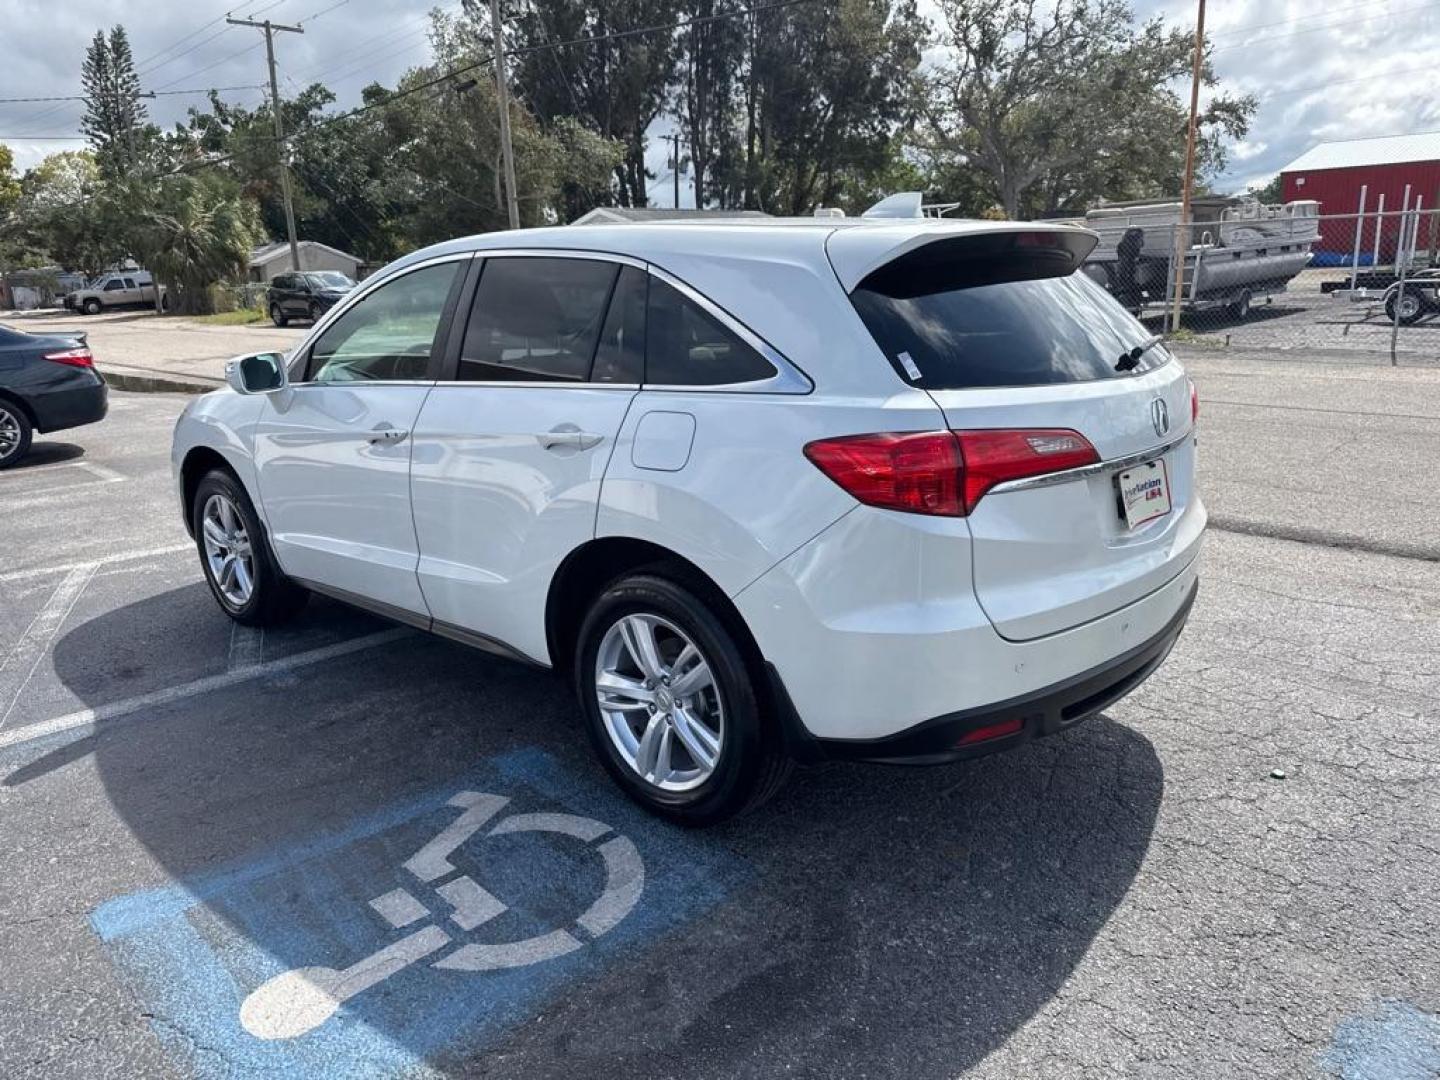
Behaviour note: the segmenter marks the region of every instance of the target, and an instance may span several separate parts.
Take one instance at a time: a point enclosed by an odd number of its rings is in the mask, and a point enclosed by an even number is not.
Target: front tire
[[[1248,290],[1243,290],[1240,294],[1229,306],[1229,312],[1236,321],[1245,321],[1251,312],[1252,302],[1252,293]]]
[[[24,458],[30,447],[33,435],[33,428],[24,411],[10,401],[0,398],[0,471],[15,465]]]
[[[652,812],[685,825],[710,825],[756,808],[779,790],[791,767],[776,729],[765,721],[759,696],[740,644],[721,619],[695,594],[665,577],[647,573],[625,577],[610,585],[592,605],[579,632],[574,674],[591,741],[609,774],[630,797]]]
[[[311,303],[309,306],[309,320],[312,326],[319,321],[323,313],[319,304]]]
[[[254,507],[241,484],[230,473],[217,469],[208,473],[199,483],[191,509],[191,522],[206,582],[221,609],[234,620],[248,626],[273,626],[289,621],[302,609],[308,597],[307,591],[284,576],[275,560]]]
[[[83,305],[83,310],[86,315],[98,315],[102,309],[102,303],[97,299],[91,298],[85,301]]]

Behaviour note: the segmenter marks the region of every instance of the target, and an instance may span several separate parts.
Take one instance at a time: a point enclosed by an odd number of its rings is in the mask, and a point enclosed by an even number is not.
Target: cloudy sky
[[[128,30],[144,87],[161,95],[148,103],[152,120],[167,125],[182,118],[189,104],[205,104],[205,95],[174,92],[215,87],[243,87],[223,95],[251,106],[262,100],[265,69],[263,41],[259,31],[225,25],[225,11],[305,25],[306,34],[276,37],[282,94],[318,80],[335,90],[341,106],[356,104],[361,87],[374,80],[389,85],[408,67],[427,60],[426,15],[437,0],[250,0],[79,0],[0,0],[0,98],[77,94],[84,49],[97,28],[120,22]],[[1261,100],[1260,111],[1247,139],[1233,147],[1222,190],[1237,190],[1265,180],[1317,141],[1440,129],[1440,93],[1435,92],[1435,57],[1440,55],[1440,0],[1336,0],[1323,6],[1308,0],[1210,0],[1206,22],[1223,88],[1254,92]],[[0,141],[10,145],[22,170],[52,151],[76,147],[80,101],[0,104]],[[1139,16],[1161,15],[1179,25],[1194,26],[1194,0],[1137,0]],[[663,202],[670,189],[662,145],[651,151],[657,178],[653,197]]]

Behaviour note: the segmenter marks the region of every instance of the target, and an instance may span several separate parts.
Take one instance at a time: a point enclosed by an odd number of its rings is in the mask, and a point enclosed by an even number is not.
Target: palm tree
[[[211,287],[222,280],[243,275],[259,230],[255,208],[238,194],[194,178],[183,178],[162,191],[158,208],[145,211],[141,230],[150,270],[169,290],[171,311],[182,314],[207,314],[215,309]]]

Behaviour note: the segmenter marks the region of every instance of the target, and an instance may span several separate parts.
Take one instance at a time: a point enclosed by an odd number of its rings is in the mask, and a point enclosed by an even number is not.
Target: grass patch
[[[1212,334],[1199,334],[1191,328],[1182,325],[1179,329],[1165,334],[1167,344],[1173,344],[1205,348],[1225,348],[1225,340]]]
[[[192,317],[192,321],[209,325],[232,326],[246,325],[268,321],[268,316],[266,312],[260,309],[239,309],[232,311]]]

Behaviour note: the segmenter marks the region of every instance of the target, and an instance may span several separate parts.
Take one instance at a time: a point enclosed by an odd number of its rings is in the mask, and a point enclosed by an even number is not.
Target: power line
[[[620,31],[574,38],[563,41],[503,50],[506,56],[526,55],[548,49],[556,49],[623,39],[679,29],[747,15],[763,13],[815,2],[817,0],[780,0],[775,3]],[[383,100],[373,102],[318,120],[311,128],[319,127],[349,119],[388,105],[403,98],[449,81],[460,75],[492,64],[495,58],[493,54],[453,68],[413,86],[390,94]]]
[[[237,86],[193,88],[177,90],[154,91],[140,96],[156,97],[161,96],[178,96],[215,93],[254,89],[259,87],[247,84]],[[87,101],[86,95],[57,95],[42,97],[0,98],[0,104],[35,102],[68,101]]]
[[[1440,4],[1432,2],[1410,7],[1378,12],[1370,15],[1341,20],[1283,34],[1265,36],[1210,50],[1211,55],[1249,48],[1263,44],[1341,27],[1346,27],[1383,18],[1388,18],[1422,10],[1434,12],[1440,11]]]
[[[1374,0],[1368,3],[1358,3],[1346,7],[1330,8],[1319,13],[1259,24],[1251,24],[1209,32],[1209,38],[1227,37],[1240,34],[1332,17],[1343,12],[1362,9],[1373,10],[1378,5]],[[1379,0],[1383,4],[1391,0]]]
[[[503,50],[508,56],[525,55],[547,49],[555,49],[622,39],[684,28],[690,26],[789,8],[816,0],[781,0],[775,3],[598,35],[585,36],[547,44]],[[365,104],[354,109],[319,119],[303,131],[290,133],[282,141],[289,142],[298,136],[369,112],[411,95],[454,80],[456,76],[492,64],[494,54],[450,69],[437,76],[387,96],[384,100]],[[185,164],[174,169],[142,178],[144,182],[151,183],[227,164],[234,160],[234,153]],[[44,212],[55,212],[82,207],[94,199],[85,199],[75,203],[48,208]],[[1410,72],[1394,72],[1395,76]]]

